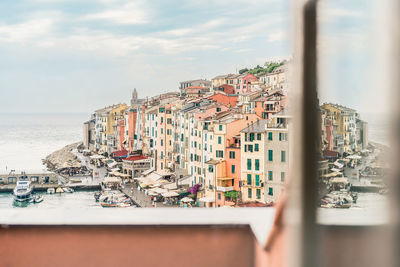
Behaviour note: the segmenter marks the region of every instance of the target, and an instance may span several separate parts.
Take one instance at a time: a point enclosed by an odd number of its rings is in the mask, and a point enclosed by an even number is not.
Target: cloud
[[[288,40],[288,33],[286,31],[280,30],[282,31],[275,31],[269,34],[268,37],[268,42],[275,42],[284,41]]]
[[[110,8],[102,12],[85,15],[82,19],[85,20],[101,20],[108,21],[112,23],[121,24],[131,25],[136,24],[144,24],[148,23],[150,19],[149,17],[149,13],[147,9],[143,7],[143,5],[136,2],[132,2],[123,5],[119,7]]]
[[[19,43],[25,43],[32,39],[36,39],[40,37],[44,36],[50,32],[52,28],[53,22],[51,19],[37,19],[31,20],[21,23],[17,24],[12,24],[0,25],[0,41],[6,42]]]

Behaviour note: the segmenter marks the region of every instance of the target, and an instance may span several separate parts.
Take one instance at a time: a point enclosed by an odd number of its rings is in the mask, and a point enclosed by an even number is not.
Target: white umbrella
[[[181,202],[193,202],[194,200],[192,198],[188,197],[185,197],[181,199]]]
[[[161,196],[166,197],[174,197],[179,196],[179,194],[175,192],[166,192],[161,194],[163,195]]]
[[[153,190],[153,191],[159,194],[165,193],[169,191],[166,189],[159,188],[155,188],[151,190]]]
[[[89,157],[92,159],[102,159],[105,157],[101,155],[97,155],[98,154]]]

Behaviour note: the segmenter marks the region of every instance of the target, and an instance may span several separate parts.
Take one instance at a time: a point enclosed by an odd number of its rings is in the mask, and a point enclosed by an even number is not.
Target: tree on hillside
[[[242,74],[249,71],[247,68],[246,68],[239,70],[239,74]]]
[[[270,73],[272,72],[277,68],[281,66],[285,63],[285,61],[281,61],[279,62],[266,62],[265,66],[267,67],[267,72]]]

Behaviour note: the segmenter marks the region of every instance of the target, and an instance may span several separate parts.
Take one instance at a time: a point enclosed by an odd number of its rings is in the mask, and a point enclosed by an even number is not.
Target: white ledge
[[[249,225],[260,245],[264,245],[269,232],[272,230],[275,213],[275,208],[267,207],[269,208],[120,208],[78,209],[20,209],[16,208],[2,209],[0,215],[0,224],[6,227],[9,225],[152,225],[157,226],[180,225]]]

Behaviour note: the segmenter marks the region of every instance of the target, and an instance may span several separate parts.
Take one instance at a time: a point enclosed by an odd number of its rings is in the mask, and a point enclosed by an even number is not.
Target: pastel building
[[[290,117],[284,111],[269,120],[259,120],[241,131],[241,146],[242,160],[241,164],[242,196],[242,202],[248,202],[255,201],[271,203],[277,201],[283,191],[289,168],[289,154],[288,131],[288,124]]]

